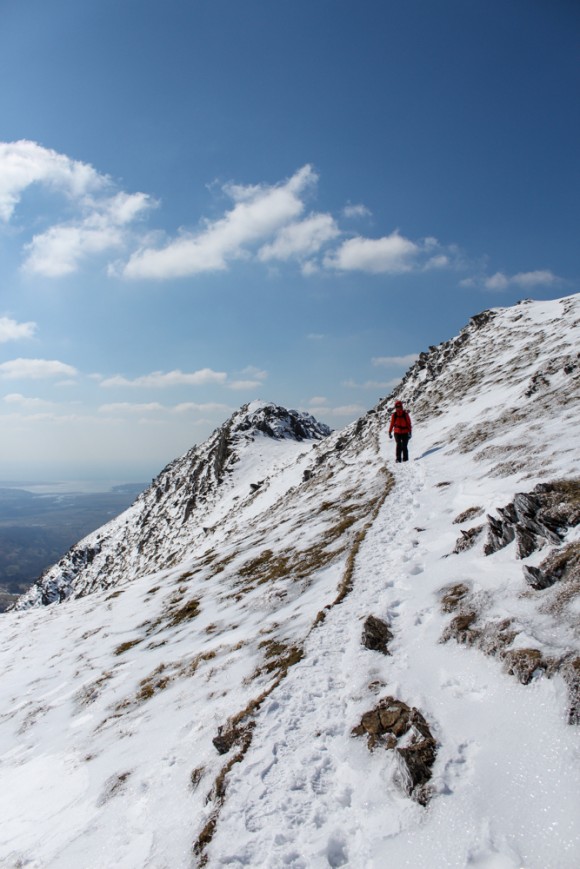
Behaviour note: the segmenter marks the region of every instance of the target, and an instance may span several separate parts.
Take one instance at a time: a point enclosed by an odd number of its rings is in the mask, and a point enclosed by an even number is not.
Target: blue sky
[[[312,412],[336,429],[360,415],[390,391],[418,352],[452,336],[478,311],[528,298],[554,298],[579,291],[579,66],[580,6],[571,0],[243,0],[2,0],[0,18],[0,479],[96,477],[145,480],[212,431],[239,405],[258,397]]]

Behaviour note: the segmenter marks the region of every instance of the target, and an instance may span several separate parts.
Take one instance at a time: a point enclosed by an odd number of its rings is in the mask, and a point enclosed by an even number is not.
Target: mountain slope
[[[245,516],[264,508],[272,474],[276,476],[278,486],[291,486],[297,473],[298,459],[308,453],[312,442],[330,435],[330,429],[310,416],[262,402],[255,402],[239,410],[203,444],[195,447],[166,467],[128,510],[78,543],[55,565],[46,571],[33,587],[17,602],[16,609],[40,606],[81,596],[151,572],[157,565],[166,567],[178,561],[184,552],[195,549],[200,555],[207,547],[207,536],[222,519],[242,511]],[[257,438],[260,447],[252,447]]]
[[[408,403],[415,425],[410,463],[396,467],[386,432],[392,397],[342,432],[332,434],[275,468],[269,456],[267,482],[248,493],[266,474],[241,473],[202,515],[199,542],[190,547],[180,533],[160,555],[164,529],[184,526],[155,514],[156,544],[132,572],[85,583],[78,573],[74,592],[64,604],[5,614],[0,645],[2,770],[0,856],[6,866],[97,867],[335,867],[485,867],[491,869],[575,869],[580,845],[578,712],[580,629],[578,444],[580,296],[553,302],[529,303],[479,316],[456,338],[421,357],[396,392]],[[255,438],[244,454],[251,469],[254,454],[274,440]],[[125,516],[135,535],[139,523]]]

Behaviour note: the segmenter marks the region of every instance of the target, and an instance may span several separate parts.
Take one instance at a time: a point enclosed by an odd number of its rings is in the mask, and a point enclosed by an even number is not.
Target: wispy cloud
[[[394,232],[390,235],[377,239],[364,238],[359,236],[344,241],[337,250],[327,256],[324,261],[326,268],[342,271],[362,271],[376,274],[381,273],[399,273],[411,270],[414,261],[420,252],[420,248],[417,244],[402,236],[398,232]]]
[[[231,406],[224,404],[212,402],[206,403],[183,402],[172,408],[172,412],[179,414],[183,414],[193,412],[198,413],[228,415],[232,413],[234,409]]]
[[[132,414],[153,413],[165,410],[162,404],[155,402],[143,403],[119,402],[100,405],[99,412],[105,414],[124,414],[128,413]]]
[[[4,396],[3,401],[10,405],[18,407],[24,410],[32,410],[36,411],[45,408],[51,407],[53,403],[46,400],[34,397],[27,397],[19,393],[12,393]]]
[[[0,142],[0,220],[9,221],[25,190],[34,184],[42,184],[50,189],[64,194],[73,200],[79,200],[87,195],[96,193],[109,184],[110,180],[105,176],[100,175],[92,166],[72,159],[31,141],[22,140],[14,142]]]
[[[467,287],[477,287],[481,286],[491,291],[501,291],[509,288],[515,286],[525,289],[540,286],[551,286],[561,283],[565,281],[549,270],[534,270],[536,271],[520,272],[511,276],[499,271],[490,276],[481,275],[469,277],[460,281],[460,286]]]
[[[305,165],[284,183],[275,185],[228,185],[223,190],[235,202],[234,207],[218,220],[206,222],[205,226],[196,233],[184,233],[161,249],[143,248],[132,255],[122,272],[126,278],[143,278],[166,279],[226,269],[230,262],[247,254],[248,247],[260,245],[282,228],[293,222],[304,210],[303,196],[316,181],[318,177],[310,165]]]
[[[274,240],[258,250],[258,259],[264,262],[275,260],[287,261],[292,258],[300,259],[314,255],[321,249],[323,245],[340,235],[340,231],[332,215],[319,213],[311,215],[302,221],[292,223],[279,230]]]
[[[342,213],[345,218],[350,219],[358,219],[372,216],[372,213],[369,208],[362,204],[347,204],[343,209]]]
[[[407,367],[413,364],[418,358],[418,354],[409,354],[401,356],[391,356],[373,357],[371,361],[373,366],[378,367]]]
[[[20,323],[8,317],[0,317],[0,343],[5,343],[11,341],[32,338],[36,332],[37,324],[33,321]]]
[[[308,406],[307,412],[322,420],[331,418],[334,419],[339,419],[343,421],[350,421],[356,418],[366,411],[365,407],[356,403],[345,405],[341,405],[333,407],[325,403],[319,406],[315,405]]]
[[[265,371],[252,366],[248,366],[238,374],[240,375],[227,383],[228,388],[237,391],[241,391],[253,389],[261,389],[265,380],[266,380],[269,374]]]
[[[118,375],[103,379],[100,384],[103,388],[120,387],[151,388],[163,388],[186,385],[195,386],[224,383],[227,378],[226,372],[217,372],[207,367],[193,372],[183,372],[178,369],[167,372],[158,371],[131,379]]]
[[[390,389],[397,385],[400,381],[400,378],[393,378],[387,381],[368,380],[362,383],[358,383],[353,379],[344,380],[341,385],[347,388],[370,390],[379,390]]]
[[[11,220],[25,191],[34,186],[41,186],[67,200],[67,210],[73,214],[64,222],[51,219],[50,214],[42,216],[48,227],[37,234],[24,246],[25,257],[24,268],[29,272],[50,277],[60,277],[76,271],[84,259],[124,247],[129,240],[128,226],[155,205],[154,199],[143,193],[129,194],[118,190],[110,177],[99,173],[90,165],[70,158],[30,141],[23,140],[10,143],[0,142],[0,219],[6,222]]]
[[[7,380],[32,379],[34,380],[61,377],[75,377],[78,372],[74,367],[56,360],[33,359],[25,358],[18,358],[0,364],[0,378]]]
[[[72,222],[52,226],[44,232],[34,236],[32,240],[25,248],[28,255],[24,265],[27,271],[50,277],[59,277],[76,272],[84,259],[111,251],[121,249],[128,243],[127,226],[153,205],[146,195],[140,193],[132,195],[120,193],[115,196],[98,201],[92,199],[83,205],[83,209],[88,211],[87,215]]]
[[[33,236],[30,231],[23,244],[24,270],[30,274],[60,279],[95,261],[106,266],[108,277],[132,280],[166,280],[228,270],[239,260],[277,269],[284,265],[298,267],[306,279],[324,274],[359,272],[375,275],[419,274],[444,269],[466,268],[459,250],[452,244],[443,245],[433,237],[413,239],[396,230],[373,238],[352,233],[352,221],[370,217],[371,211],[362,203],[348,203],[337,215],[313,211],[307,213],[308,202],[314,195],[319,175],[309,163],[284,180],[273,183],[220,185],[220,193],[227,197],[229,205],[216,219],[193,219],[193,228],[184,228],[174,237],[168,237],[160,230],[148,230],[142,222],[158,204],[149,194],[123,192],[110,176],[100,173],[92,166],[26,140],[0,144],[0,221],[11,221],[26,190],[39,186],[54,194],[57,201],[36,216]],[[533,272],[507,277],[499,272],[485,281],[490,290],[512,283],[530,287],[548,280],[551,272]],[[62,219],[62,198],[66,205],[66,219]]]

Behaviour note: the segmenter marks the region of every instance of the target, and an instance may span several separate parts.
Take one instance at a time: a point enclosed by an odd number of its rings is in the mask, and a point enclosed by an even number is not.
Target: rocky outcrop
[[[571,479],[536,485],[532,493],[519,493],[515,495],[513,502],[502,508],[498,508],[499,518],[488,515],[488,536],[484,548],[484,554],[491,555],[515,540],[517,557],[523,559],[547,544],[559,545],[568,529],[580,523],[580,479]]]
[[[387,623],[373,615],[369,615],[363,624],[362,645],[367,649],[380,652],[385,655],[389,655],[388,644],[392,639],[393,635]]]
[[[428,785],[432,775],[432,769],[436,758],[437,746],[426,720],[419,710],[391,696],[387,696],[381,699],[375,708],[362,715],[361,722],[352,731],[353,736],[366,736],[368,746],[371,751],[378,747],[396,751],[399,762],[398,783],[406,793],[422,805],[426,805],[431,795]]]
[[[484,528],[484,525],[478,525],[466,530],[461,529],[461,537],[458,538],[452,553],[457,554],[466,551],[472,548],[476,543]]]
[[[575,582],[580,583],[580,543],[575,542],[551,553],[538,567],[527,565],[523,566],[525,580],[534,590],[544,590],[559,582]]]

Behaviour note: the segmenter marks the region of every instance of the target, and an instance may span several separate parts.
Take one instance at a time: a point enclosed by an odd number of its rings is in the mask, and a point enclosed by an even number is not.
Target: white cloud
[[[511,286],[518,286],[522,288],[531,288],[537,286],[550,286],[557,283],[561,283],[563,280],[549,270],[535,270],[537,271],[521,272],[510,276],[498,271],[493,275],[482,279],[483,286],[488,290],[499,291],[509,288]],[[460,282],[462,286],[469,287],[476,286],[478,281],[474,278],[468,278]]]
[[[248,187],[237,185],[229,185],[223,189],[234,201],[234,207],[220,219],[206,222],[205,227],[196,233],[185,233],[162,249],[144,248],[133,254],[123,270],[124,277],[163,279],[181,277],[209,271],[225,270],[231,260],[247,255],[248,246],[262,243],[290,221],[294,221],[304,210],[303,194],[316,182],[317,177],[311,166],[306,165],[284,183],[272,186],[256,185]]]
[[[60,277],[77,271],[82,259],[124,247],[128,240],[127,225],[156,204],[148,197],[141,193],[130,195],[122,192],[98,201],[91,197],[88,201],[89,214],[75,222],[52,226],[46,231],[33,237],[32,241],[26,246],[28,257],[24,265],[27,271],[51,277]]]
[[[324,404],[320,406],[310,406],[307,411],[316,417],[327,418],[339,418],[349,420],[355,419],[367,410],[364,406],[357,404],[344,405],[335,407],[330,407]]]
[[[397,385],[400,381],[400,378],[394,378],[385,382],[370,380],[368,380],[363,383],[357,383],[353,378],[343,382],[341,385],[348,388],[381,390],[386,389],[390,389]]]
[[[261,381],[255,380],[235,380],[228,383],[227,385],[229,389],[239,391],[249,390],[260,389],[262,385]]]
[[[81,260],[88,256],[102,253],[112,249],[121,247],[123,243],[123,236],[115,226],[90,227],[86,222],[80,225],[55,226],[43,233],[34,237],[25,248],[29,254],[24,266],[27,271],[49,277],[61,277],[76,271]]]
[[[351,219],[355,219],[372,216],[372,212],[365,205],[361,204],[348,204],[343,208],[343,212],[344,217]]]
[[[8,404],[20,407],[20,408],[25,409],[37,410],[44,407],[50,407],[54,403],[42,399],[31,397],[26,397],[18,393],[6,394],[3,400]]]
[[[243,369],[240,373],[241,374],[260,381],[266,380],[268,376],[268,372],[251,365]]]
[[[293,257],[300,258],[311,256],[317,253],[324,244],[340,235],[340,231],[333,217],[328,214],[316,213],[299,222],[294,222],[280,229],[274,241],[262,247],[258,252],[258,259],[265,262],[274,259],[285,261]]]
[[[56,377],[75,377],[78,372],[73,366],[54,360],[32,359],[19,358],[0,364],[0,378],[8,380],[27,379],[44,379]]]
[[[164,410],[164,406],[156,402],[146,403],[116,402],[102,405],[98,408],[99,412],[104,414],[129,413],[133,414],[152,413]]]
[[[448,267],[450,264],[450,260],[448,256],[443,254],[439,254],[430,258],[424,265],[424,269],[427,270]]]
[[[0,218],[6,222],[10,219],[25,190],[33,184],[42,184],[73,199],[79,199],[90,193],[98,191],[111,182],[108,178],[97,173],[92,166],[72,159],[31,141],[22,140],[14,142],[0,142]]]
[[[205,403],[183,402],[172,408],[172,412],[179,414],[191,412],[198,412],[212,414],[218,413],[224,415],[230,415],[234,409],[226,404],[216,403]]]
[[[306,336],[308,340],[318,341],[323,340],[326,336],[322,333],[310,333]]]
[[[0,317],[0,343],[4,343],[10,341],[33,337],[37,327],[36,322],[30,322],[20,323],[8,317]]]
[[[502,290],[508,287],[510,282],[508,278],[501,272],[496,272],[493,276],[486,278],[484,282],[484,286],[488,289],[493,290]]]
[[[217,372],[207,368],[192,372],[183,372],[177,369],[166,373],[158,371],[132,379],[118,375],[102,380],[100,384],[103,387],[129,387],[162,388],[183,385],[190,385],[195,386],[220,383],[224,383],[227,378],[226,372]]]
[[[418,358],[418,354],[408,354],[401,356],[392,356],[374,357],[371,361],[373,366],[379,367],[398,366],[408,367],[414,363]]]
[[[511,281],[516,284],[523,287],[530,287],[540,285],[551,285],[559,282],[562,280],[548,270],[539,270],[531,272],[519,273],[511,277]]]
[[[376,239],[370,239],[359,236],[347,240],[334,252],[325,258],[324,263],[326,267],[343,271],[362,271],[374,274],[385,273],[397,273],[406,272],[412,269],[414,262],[421,252],[420,246],[399,234],[396,230],[391,235]]]
[[[27,271],[51,277],[60,277],[76,271],[84,258],[122,247],[129,241],[128,226],[156,204],[149,196],[143,193],[130,194],[116,190],[110,177],[97,173],[92,166],[85,164],[29,141],[20,141],[11,143],[0,143],[0,218],[6,221],[10,220],[25,190],[36,184],[66,197],[76,213],[65,223],[55,223],[33,237],[25,247],[27,258],[24,265]]]

